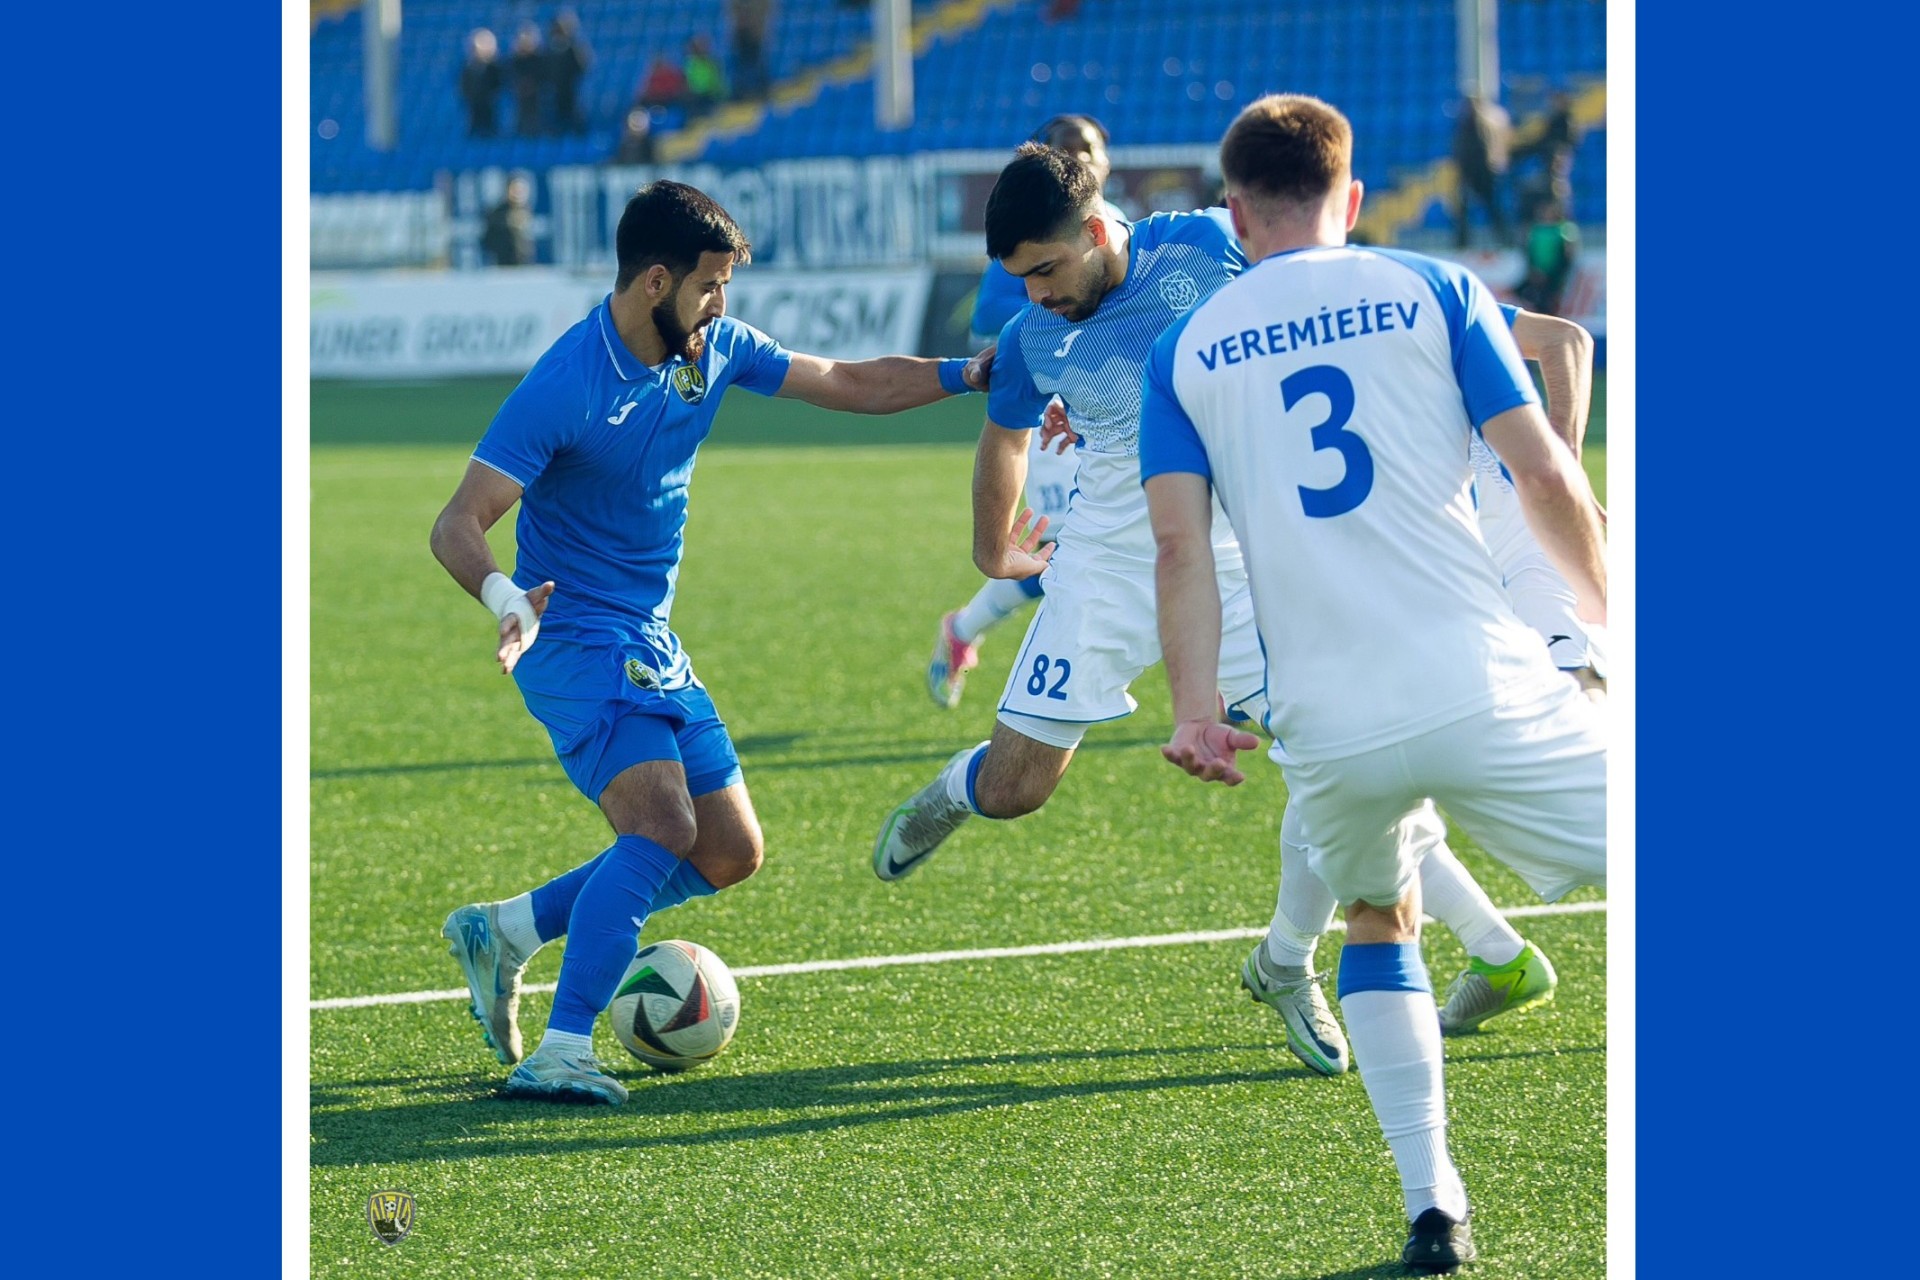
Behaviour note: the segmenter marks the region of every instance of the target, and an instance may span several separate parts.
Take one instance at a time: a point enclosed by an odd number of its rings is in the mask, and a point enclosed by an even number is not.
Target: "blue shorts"
[[[528,710],[547,729],[559,762],[574,785],[596,805],[612,779],[637,763],[672,759],[683,765],[690,795],[695,797],[723,789],[742,780],[737,753],[707,691],[696,683],[671,690],[649,687],[645,652],[542,638],[523,655],[513,674]],[[637,679],[626,674],[637,667]]]

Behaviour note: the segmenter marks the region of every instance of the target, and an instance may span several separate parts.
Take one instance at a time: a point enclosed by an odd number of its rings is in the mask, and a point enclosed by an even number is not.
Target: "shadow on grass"
[[[777,754],[804,742],[810,734],[744,736],[735,743],[750,781],[754,773],[763,773],[936,762],[943,764],[953,755],[959,738],[936,745],[901,744],[897,737],[875,738],[869,745],[839,737],[828,739],[828,748],[820,754],[782,759]],[[399,765],[363,766],[311,770],[310,779],[315,781],[384,776],[557,767],[552,756],[485,761],[438,761]],[[1130,737],[1105,737],[1084,742],[1076,754],[1158,746],[1165,737],[1150,734]],[[863,754],[834,754],[864,744],[872,748]],[[758,751],[775,756],[770,759],[754,759]],[[892,750],[878,750],[884,744]]]
[[[497,1073],[369,1079],[320,1088],[313,1092],[311,1163],[317,1166],[457,1160],[621,1149],[684,1148],[779,1138],[1061,1100],[1261,1083],[1314,1082],[1320,1078],[1304,1066],[1290,1065],[1249,1072],[1243,1069],[1160,1071],[1145,1076],[1059,1082],[1012,1078],[941,1081],[943,1074],[1081,1063],[1142,1063],[1148,1066],[1177,1066],[1231,1052],[1268,1053],[1289,1064],[1282,1050],[1265,1044],[1050,1052],[840,1065],[752,1075],[621,1073],[632,1094],[624,1106],[603,1110],[500,1098]],[[1604,1053],[1604,1045],[1573,1049],[1526,1051],[1480,1057],[1528,1058],[1562,1053]],[[398,1087],[414,1100],[374,1106],[364,1092]],[[571,1123],[590,1111],[596,1129],[585,1137]],[[544,1133],[539,1120],[567,1119],[564,1133]],[[1356,1074],[1326,1088],[1362,1088]],[[780,1119],[755,1119],[770,1111],[803,1113]]]

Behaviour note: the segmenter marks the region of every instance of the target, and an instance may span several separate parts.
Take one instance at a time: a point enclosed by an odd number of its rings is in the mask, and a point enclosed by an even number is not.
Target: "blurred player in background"
[[[942,616],[925,679],[933,701],[950,709],[959,706],[967,673],[978,664],[978,643],[985,633],[1044,592],[1038,575],[1015,580],[987,579],[965,605]],[[1048,523],[1041,541],[1056,542],[1067,516],[1077,464],[1072,435],[1034,435],[1028,455],[1025,494],[1027,505]],[[971,339],[976,351],[993,343],[1000,330],[1028,301],[1024,284],[997,260],[989,259],[978,287],[970,323]],[[1086,165],[1102,190],[1111,174],[1108,131],[1099,121],[1088,115],[1071,114],[1052,117],[1028,139],[1059,149]],[[1127,222],[1124,212],[1103,197],[1097,201],[1102,213],[1118,222]]]
[[[729,386],[849,412],[891,413],[985,386],[990,354],[948,361],[894,355],[850,363],[787,351],[765,333],[725,316],[726,287],[736,265],[749,261],[749,241],[722,207],[691,186],[659,180],[630,198],[616,230],[618,273],[613,293],[551,346],[500,407],[431,533],[432,552],[457,583],[487,606],[498,620],[496,659],[545,729],[570,780],[601,809],[616,837],[608,849],[549,883],[505,901],[459,906],[442,927],[470,988],[473,1015],[500,1061],[515,1066],[503,1090],[509,1096],[619,1104],[627,1091],[599,1067],[592,1050],[593,1022],[610,1001],[648,914],[747,879],[762,862],[763,837],[726,727],[668,623],[680,564],[688,488],[696,453]],[[538,947],[564,934],[568,939],[546,1035],[525,1061],[516,1019],[521,972]],[[500,573],[485,534],[518,501],[516,576]],[[508,834],[518,820],[538,839],[536,814],[500,817]]]
[[[1521,355],[1488,289],[1467,270],[1413,253],[1345,247],[1361,205],[1347,118],[1316,98],[1270,95],[1243,110],[1221,144],[1235,227],[1256,263],[1158,339],[1144,376],[1140,465],[1155,537],[1159,618],[1176,724],[1164,755],[1202,780],[1242,782],[1233,755],[1260,742],[1213,716],[1223,619],[1214,555],[1216,512],[1223,505],[1252,561],[1251,586],[1268,664],[1271,748],[1312,844],[1312,868],[1348,911],[1338,993],[1370,1102],[1397,1163],[1410,1230],[1401,1258],[1412,1267],[1447,1271],[1475,1257],[1465,1186],[1448,1153],[1442,1043],[1419,944],[1421,862],[1439,838],[1425,818],[1436,801],[1547,900],[1605,880],[1606,750],[1599,710],[1556,669],[1545,642],[1514,613],[1473,515],[1467,439],[1481,433],[1501,461],[1529,523],[1591,622],[1606,618],[1606,563],[1597,504],[1580,465],[1546,420]]]

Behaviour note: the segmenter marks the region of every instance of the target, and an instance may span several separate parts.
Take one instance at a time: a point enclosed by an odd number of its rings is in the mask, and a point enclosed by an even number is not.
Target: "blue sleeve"
[[[558,375],[559,366],[538,364],[505,399],[471,456],[527,488],[547,467],[556,453],[576,438],[586,419],[586,410],[575,383]]]
[[[970,322],[970,334],[984,336],[998,333],[1028,302],[1023,282],[1009,273],[998,261],[990,261],[983,273],[977,290]]]
[[[990,377],[987,417],[993,422],[1008,429],[1028,429],[1038,422],[1051,396],[1038,391],[1026,362],[1018,339],[1023,315],[1017,314],[1001,329]]]
[[[1512,304],[1500,303],[1499,309],[1510,330],[1523,309]]]
[[[778,392],[785,379],[793,356],[769,335],[743,322],[728,320],[730,344],[728,351],[728,382],[760,395],[771,396]]]
[[[1468,416],[1476,431],[1490,418],[1525,403],[1539,404],[1539,395],[1512,333],[1511,318],[1479,278],[1462,269],[1460,276],[1462,314],[1460,337],[1456,344],[1456,370]]]
[[[1167,473],[1192,473],[1211,480],[1210,463],[1194,423],[1173,388],[1175,351],[1184,331],[1186,316],[1162,333],[1154,343],[1143,374],[1142,399],[1138,448],[1142,483],[1156,475]]]

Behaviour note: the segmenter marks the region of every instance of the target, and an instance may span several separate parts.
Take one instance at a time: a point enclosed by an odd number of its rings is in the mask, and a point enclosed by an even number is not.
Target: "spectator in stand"
[[[509,178],[503,198],[487,214],[481,241],[482,256],[492,265],[506,267],[529,265],[535,261],[531,179],[524,173],[516,172]]]
[[[679,108],[685,105],[688,94],[688,81],[685,72],[668,54],[655,54],[635,100],[635,105],[646,108]]]
[[[730,41],[734,70],[734,95],[738,100],[759,101],[766,99],[770,78],[766,55],[766,39],[772,13],[772,0],[730,0]]]
[[[1523,160],[1538,159],[1541,165],[1540,184],[1551,198],[1558,202],[1563,214],[1571,218],[1574,206],[1570,175],[1583,131],[1575,117],[1572,96],[1562,88],[1552,93],[1541,131],[1527,142],[1514,148],[1513,157],[1516,163]]]
[[[728,90],[726,77],[709,39],[704,33],[696,33],[687,41],[684,64],[688,103],[687,108],[690,119],[702,115],[727,100]]]
[[[1558,200],[1551,195],[1542,195],[1530,208],[1524,244],[1525,276],[1515,292],[1528,310],[1558,316],[1579,248],[1579,230]]]
[[[636,106],[626,115],[621,136],[613,157],[614,164],[652,164],[657,162],[657,142],[653,133],[651,112],[645,107]]]
[[[1505,211],[1503,189],[1510,164],[1512,125],[1507,111],[1496,102],[1476,93],[1464,97],[1459,106],[1453,141],[1453,155],[1458,175],[1454,204],[1456,246],[1464,250],[1470,244],[1469,203],[1478,203],[1487,213],[1498,246],[1511,244],[1511,232]]]
[[[498,40],[492,30],[482,27],[471,30],[466,39],[467,55],[459,76],[459,91],[466,106],[469,137],[490,138],[498,135],[498,99],[505,85],[505,74],[498,58]]]
[[[516,105],[516,133],[521,137],[536,136],[543,131],[542,108],[548,71],[539,26],[529,19],[521,23],[516,31],[508,68],[508,75]]]
[[[592,61],[592,50],[580,32],[578,16],[572,9],[562,9],[550,22],[546,46],[547,86],[551,95],[547,125],[551,132],[566,135],[584,134],[587,122],[579,104],[580,85]]]

